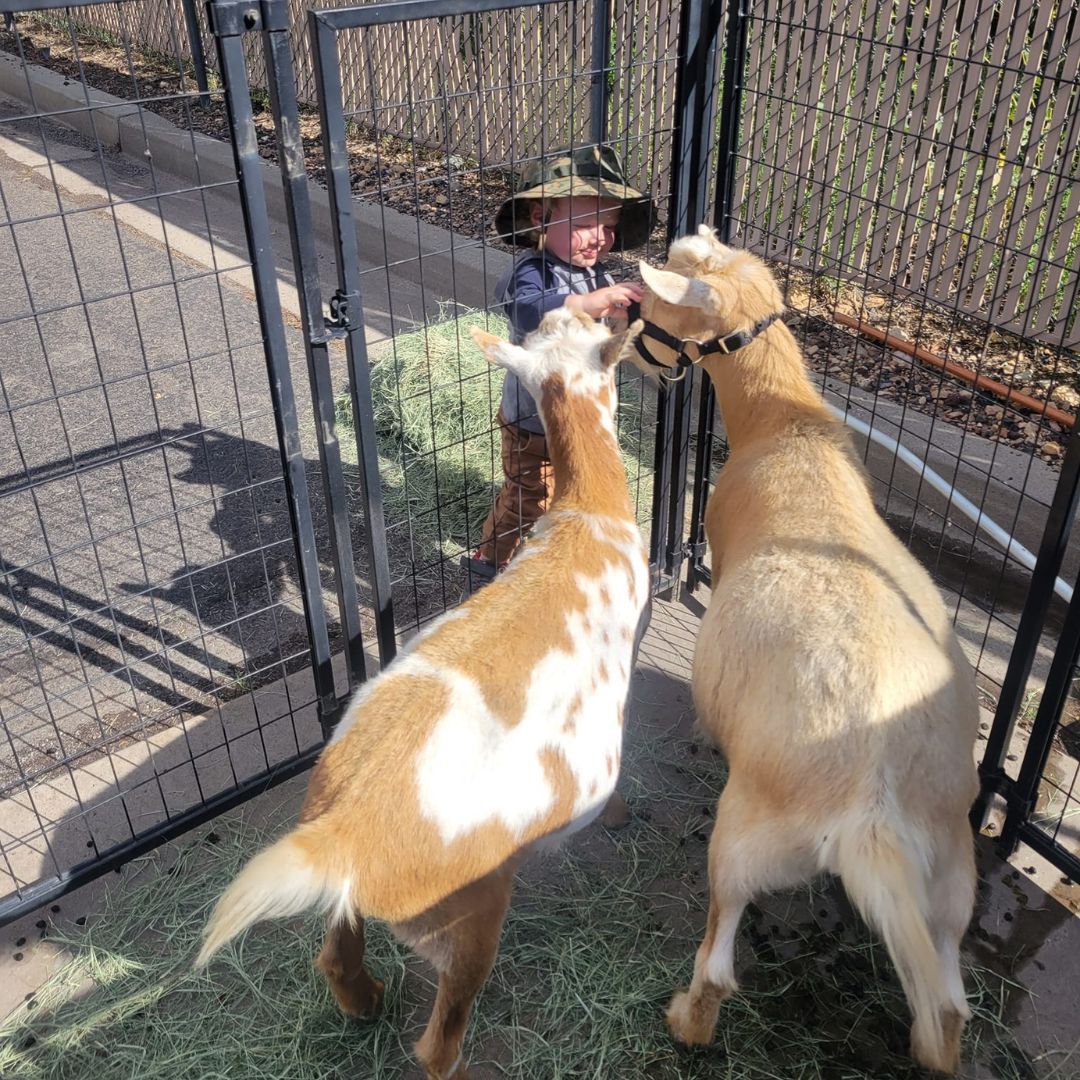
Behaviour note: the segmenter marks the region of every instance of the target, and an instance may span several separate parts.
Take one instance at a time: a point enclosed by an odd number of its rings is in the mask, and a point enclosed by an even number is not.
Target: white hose
[[[1007,553],[1031,571],[1035,568],[1036,556],[1009,535],[1004,529],[991,519],[914,453],[889,436],[832,404],[825,402],[831,411],[853,429],[894,453],[896,457],[917,472],[926,482],[949,500],[950,505],[961,512],[973,521],[977,529],[981,529],[1003,547]],[[1059,577],[1055,579],[1055,592],[1067,603],[1071,601],[1073,589]]]

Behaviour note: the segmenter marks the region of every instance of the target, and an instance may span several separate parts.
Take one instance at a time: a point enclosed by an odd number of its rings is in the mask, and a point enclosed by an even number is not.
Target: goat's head
[[[783,310],[782,294],[766,264],[754,254],[720,244],[711,228],[701,225],[697,234],[681,238],[671,245],[664,269],[655,269],[642,261],[639,268],[646,288],[641,307],[642,318],[682,341],[706,341],[752,327]],[[660,346],[656,351],[656,360],[674,364],[676,353],[671,348]]]
[[[574,313],[561,306],[546,314],[537,329],[526,338],[522,345],[516,346],[478,328],[471,331],[474,340],[489,361],[515,374],[543,410],[545,398],[554,393],[577,393],[591,397],[608,412],[615,408],[614,371],[625,343],[626,333],[615,335],[603,324],[582,313]]]

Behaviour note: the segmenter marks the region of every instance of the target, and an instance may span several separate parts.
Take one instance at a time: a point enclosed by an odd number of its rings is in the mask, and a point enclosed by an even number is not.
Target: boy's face
[[[621,204],[616,200],[587,196],[570,196],[549,200],[546,204],[534,202],[531,213],[533,224],[544,232],[544,249],[565,262],[578,267],[592,267],[610,250],[614,242]]]

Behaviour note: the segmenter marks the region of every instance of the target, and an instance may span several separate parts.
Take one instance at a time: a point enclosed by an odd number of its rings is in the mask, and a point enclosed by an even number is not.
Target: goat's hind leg
[[[513,866],[506,866],[461,890],[431,912],[407,924],[392,928],[415,952],[433,964],[439,974],[438,992],[429,1022],[414,1050],[430,1080],[468,1080],[461,1049],[473,1003],[493,967],[512,888]]]
[[[928,874],[908,830],[880,826],[853,837],[853,842],[840,847],[839,873],[850,896],[869,923],[881,933],[901,981],[912,1015],[911,1052],[916,1061],[927,1069],[951,1074],[959,1062],[960,1039],[968,1012],[959,967],[959,942],[970,915],[973,893],[972,854],[956,848],[952,837],[943,840],[944,849],[934,857],[933,872]]]
[[[365,944],[363,919],[357,916],[353,925],[345,922],[330,926],[321,951],[315,963],[325,976],[342,1011],[357,1018],[366,1019],[376,1016],[381,1008],[385,987],[383,981],[373,978],[364,967]]]
[[[960,963],[960,944],[970,922],[974,905],[976,876],[972,837],[965,817],[960,817],[938,854],[929,885],[930,917],[930,930],[940,962],[947,1000],[941,1011],[941,1024],[943,1040],[943,1055],[937,1067],[950,1072],[958,1068],[963,1030],[970,1015],[965,993]],[[913,1032],[913,1056],[923,1058],[922,1048],[918,1046]]]
[[[751,805],[730,782],[719,803],[709,848],[710,903],[705,936],[696,954],[693,978],[689,989],[675,993],[667,1009],[667,1023],[676,1040],[692,1046],[712,1042],[721,1003],[738,990],[734,971],[735,941],[739,920],[746,905],[759,893],[799,882],[812,874],[813,867],[807,863],[807,848],[794,828],[781,818],[769,819],[766,810]]]

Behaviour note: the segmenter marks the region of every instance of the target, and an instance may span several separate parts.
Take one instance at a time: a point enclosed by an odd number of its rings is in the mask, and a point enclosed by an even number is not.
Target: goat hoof
[[[946,1010],[943,1016],[943,1038],[940,1044],[913,1034],[911,1045],[911,1055],[919,1065],[933,1072],[949,1075],[956,1073],[960,1063],[961,1039],[965,1019],[953,1010]]]
[[[706,1045],[712,1042],[715,1026],[715,1010],[701,1008],[702,1003],[694,1000],[688,991],[680,991],[673,996],[666,1014],[666,1022],[672,1034],[677,1041],[687,1046]],[[711,1015],[704,1015],[707,1011]]]
[[[368,978],[365,984],[342,988],[341,994],[336,994],[339,1006],[344,1014],[360,1020],[369,1020],[375,1018],[381,1010],[385,991],[385,984],[383,980]]]
[[[434,1071],[428,1067],[424,1069],[426,1080],[469,1080],[468,1075],[463,1064],[459,1064],[452,1072],[448,1073],[440,1071]]]
[[[628,806],[624,799],[618,792],[614,792],[609,798],[599,817],[600,824],[607,829],[621,829],[631,822],[631,814]]]
[[[447,1063],[446,1046],[434,1047],[425,1042],[426,1034],[415,1046],[415,1053],[422,1066],[427,1080],[469,1080],[462,1054],[459,1052],[453,1060]]]

